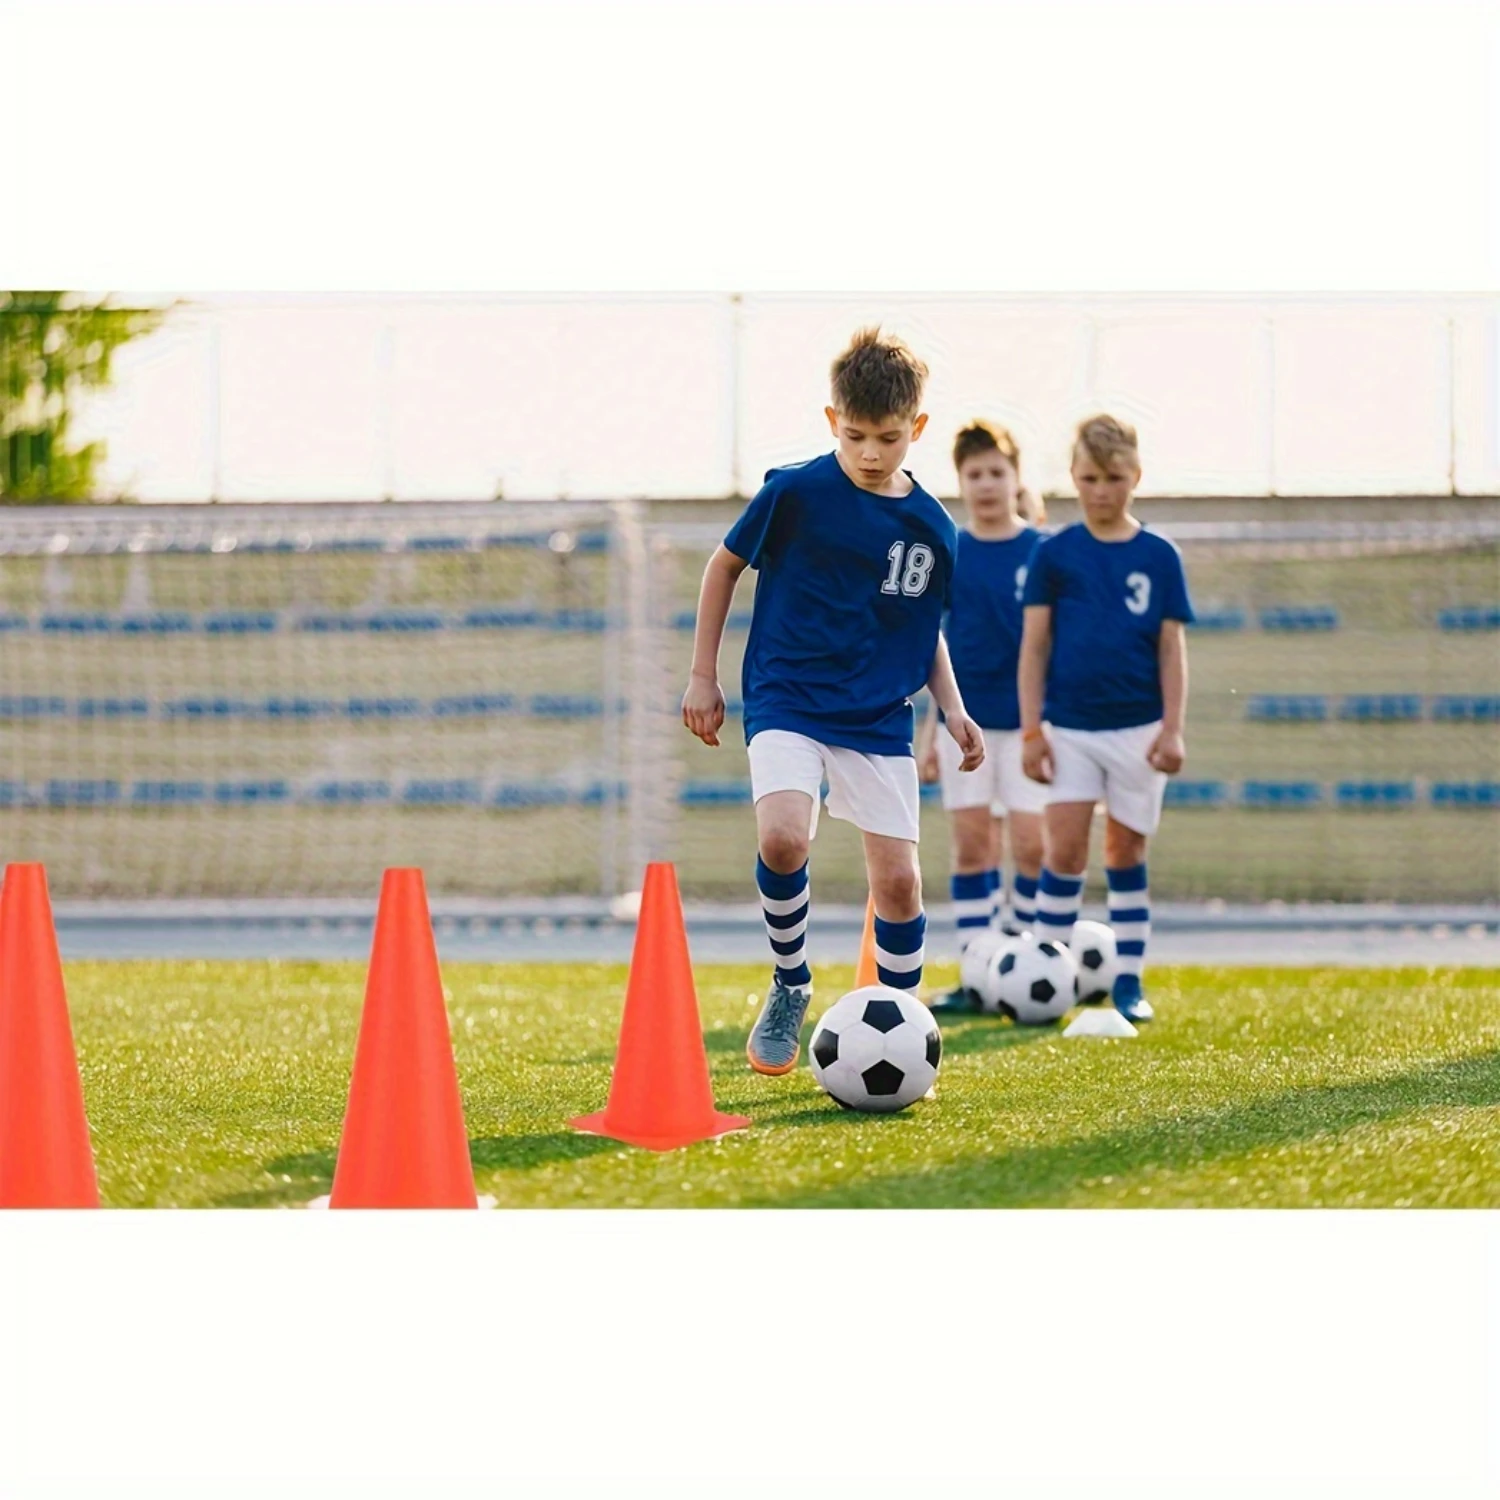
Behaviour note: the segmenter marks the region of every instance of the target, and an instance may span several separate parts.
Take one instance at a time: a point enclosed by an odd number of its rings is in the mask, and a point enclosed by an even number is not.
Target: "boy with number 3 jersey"
[[[1128,509],[1141,477],[1137,435],[1131,426],[1103,414],[1084,422],[1077,430],[1071,471],[1084,519],[1037,544],[1022,597],[1025,614],[1018,675],[1024,767],[1028,776],[1049,786],[1044,828],[1044,862],[1037,904],[1037,936],[1068,943],[1081,903],[1092,813],[1099,800],[1106,804],[1105,860],[1110,922],[1117,936],[1121,968],[1112,994],[1116,1008],[1130,1021],[1152,1019],[1141,980],[1150,922],[1146,857],[1148,840],[1158,827],[1167,778],[1183,767],[1187,676],[1185,625],[1194,620],[1180,554],[1170,541],[1144,527]]]
[[[717,658],[737,579],[748,566],[759,571],[742,672],[744,715],[758,837],[757,883],[775,966],[767,1001],[750,1035],[746,1052],[755,1071],[778,1076],[794,1069],[812,986],[806,948],[809,901],[808,856],[825,775],[829,813],[860,828],[875,911],[875,947],[880,983],[915,992],[922,975],[925,929],[917,855],[919,783],[913,752],[912,694],[928,686],[969,771],[984,760],[983,737],[964,709],[939,626],[954,572],[958,533],[949,515],[900,465],[928,420],[920,407],[928,369],[901,341],[861,330],[832,367],[832,404],[825,411],[838,448],[806,463],[775,469],[707,564],[700,594],[691,676],[682,704],[684,725],[707,744],[716,745],[725,714]]]

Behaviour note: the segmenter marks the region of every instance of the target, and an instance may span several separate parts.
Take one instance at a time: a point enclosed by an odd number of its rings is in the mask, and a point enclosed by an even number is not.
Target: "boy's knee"
[[[911,867],[887,870],[881,877],[877,897],[883,916],[889,911],[889,920],[910,920],[918,914],[921,908],[922,893],[920,873],[914,862]]]
[[[1146,861],[1147,840],[1144,835],[1113,821],[1106,826],[1104,845],[1105,865],[1110,868],[1128,868]]]
[[[807,862],[809,851],[809,841],[805,831],[799,832],[789,827],[772,827],[763,831],[760,840],[760,856],[767,865],[778,874],[792,874]]]
[[[1046,841],[1043,863],[1056,875],[1078,876],[1086,872],[1088,860],[1088,843],[1086,838],[1081,840],[1049,837]]]

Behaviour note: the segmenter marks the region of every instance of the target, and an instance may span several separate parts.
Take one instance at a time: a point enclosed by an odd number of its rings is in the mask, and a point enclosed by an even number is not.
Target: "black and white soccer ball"
[[[983,1011],[989,1014],[1012,1015],[1011,1010],[1000,991],[1000,966],[1008,955],[1012,956],[1022,947],[1033,943],[1033,936],[1025,931],[1011,936],[1002,935],[999,943],[994,946],[979,985],[978,990]]]
[[[1077,998],[1080,1004],[1098,1004],[1110,998],[1119,968],[1116,935],[1111,927],[1088,919],[1075,922],[1070,949],[1077,965]]]
[[[915,996],[884,985],[859,988],[838,1000],[817,1023],[810,1045],[811,1066],[817,1082],[841,1107],[872,1112],[897,1112],[925,1096],[936,1080],[941,1054],[941,1038],[935,1017]]]
[[[964,989],[979,995],[983,1000],[985,979],[992,957],[1007,940],[1003,933],[987,928],[979,931],[967,942],[960,959],[960,984]]]
[[[1019,1024],[1041,1025],[1053,1023],[1074,1006],[1076,991],[1077,965],[1069,949],[1052,939],[1023,943],[996,956],[994,980],[998,1005],[1006,1007]]]

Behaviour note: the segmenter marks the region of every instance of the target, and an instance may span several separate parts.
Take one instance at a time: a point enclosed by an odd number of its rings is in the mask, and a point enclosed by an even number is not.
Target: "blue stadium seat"
[[[569,719],[598,716],[603,713],[603,704],[600,698],[582,695],[538,694],[530,699],[530,713],[536,717]]]
[[[683,783],[679,790],[679,803],[686,806],[737,805],[749,804],[752,799],[750,781],[688,781]]]
[[[474,805],[480,801],[479,781],[472,779],[416,779],[408,782],[403,790],[401,802],[409,806],[426,806],[449,807]]]
[[[511,713],[514,709],[516,700],[511,694],[499,693],[454,695],[434,699],[429,707],[433,717],[453,717],[488,716]]]
[[[1246,624],[1246,617],[1242,608],[1230,607],[1207,607],[1199,609],[1190,629],[1199,632],[1227,633],[1243,630]]]
[[[1500,606],[1466,605],[1438,611],[1438,623],[1441,630],[1448,631],[1489,631],[1500,630]]]
[[[44,794],[46,805],[55,808],[95,807],[117,804],[121,799],[121,784],[114,780],[89,780],[53,779],[46,783]]]
[[[30,621],[25,615],[8,613],[0,613],[0,633],[21,632],[30,628]]]
[[[559,631],[598,633],[603,632],[607,627],[608,622],[607,613],[602,609],[561,609],[554,612],[549,620],[548,628]]]
[[[1331,606],[1273,606],[1260,610],[1260,625],[1263,630],[1285,632],[1311,632],[1336,630],[1340,624],[1337,610]]]
[[[1336,793],[1337,805],[1342,808],[1384,808],[1409,806],[1415,803],[1415,785],[1410,782],[1368,782],[1342,781],[1337,784]]]
[[[260,711],[268,718],[275,720],[309,721],[333,715],[338,709],[333,699],[281,698],[273,697],[262,701]]]
[[[25,782],[0,779],[0,808],[12,808],[28,806],[31,800],[28,787]]]
[[[0,719],[26,719],[67,716],[69,710],[68,702],[64,698],[36,695],[20,695],[0,698]]]
[[[1432,784],[1430,795],[1432,804],[1437,807],[1452,808],[1500,807],[1500,782],[1441,782]]]
[[[269,611],[221,611],[203,615],[200,628],[206,633],[221,635],[244,635],[274,633],[278,627],[278,615]]]
[[[1252,695],[1246,703],[1246,718],[1255,721],[1294,722],[1321,722],[1328,718],[1329,705],[1325,695]]]
[[[748,631],[752,617],[751,611],[735,611],[730,614],[726,622],[726,630],[739,631]],[[671,623],[677,630],[692,631],[696,627],[696,610],[684,610],[674,615]]]
[[[131,792],[131,800],[134,805],[164,807],[200,805],[207,799],[207,785],[200,781],[147,781],[134,782]]]
[[[163,702],[161,706],[163,715],[168,718],[211,719],[225,719],[255,717],[255,708],[248,701],[218,697],[190,697]]]
[[[543,612],[533,608],[521,607],[490,606],[468,610],[462,617],[461,624],[469,628],[495,629],[500,628],[541,628],[544,622]]]
[[[418,552],[452,552],[466,550],[467,542],[464,537],[434,535],[413,538],[408,541],[407,545],[410,550]]]
[[[1264,809],[1306,808],[1321,804],[1324,790],[1319,783],[1306,781],[1275,781],[1247,780],[1241,786],[1241,804],[1247,808]]]
[[[193,617],[187,612],[154,612],[145,614],[123,615],[118,622],[118,632],[128,635],[158,635],[187,633],[193,629]]]
[[[1362,722],[1413,722],[1422,719],[1422,700],[1419,694],[1381,694],[1377,695],[1350,695],[1342,698],[1339,714],[1340,719]]]
[[[490,798],[490,805],[495,808],[520,809],[565,805],[570,799],[570,793],[565,786],[543,782],[504,783],[496,787]]]
[[[300,616],[295,623],[298,630],[316,633],[338,633],[351,632],[362,628],[361,622],[357,616],[346,612],[319,612]]]
[[[368,697],[351,697],[346,702],[345,711],[351,719],[387,719],[420,717],[423,711],[420,700],[413,698]]]
[[[374,632],[396,633],[409,632],[427,632],[441,630],[444,626],[444,617],[440,612],[427,610],[385,610],[371,613],[363,617],[364,628]]]
[[[1489,723],[1500,721],[1500,695],[1437,695],[1432,700],[1432,711],[1431,716],[1434,721],[1451,721]]]
[[[383,780],[329,780],[315,783],[305,789],[302,800],[316,805],[333,806],[358,806],[387,803],[392,799],[391,784]]]
[[[222,805],[282,805],[292,801],[292,789],[285,780],[251,781],[220,781],[215,784],[213,792],[214,801]]]
[[[101,613],[44,613],[40,623],[43,633],[69,634],[108,634],[114,622],[109,615]]]
[[[1219,780],[1185,781],[1174,778],[1168,782],[1165,793],[1165,805],[1177,807],[1212,808],[1221,807],[1227,803],[1229,794],[1227,785]]]
[[[116,698],[85,698],[77,700],[75,707],[76,716],[82,719],[103,718],[111,719],[130,718],[145,718],[150,716],[151,708],[149,701],[143,698],[120,699]]]

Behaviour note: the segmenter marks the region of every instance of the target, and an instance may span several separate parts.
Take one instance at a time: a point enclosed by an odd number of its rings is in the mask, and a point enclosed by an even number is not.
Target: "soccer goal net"
[[[700,570],[728,517],[688,523],[636,504],[424,505],[66,509],[15,514],[0,529],[0,858],[45,860],[55,893],[129,898],[369,896],[385,865],[420,864],[433,891],[456,896],[609,896],[637,887],[647,859],[672,859],[686,896],[745,901],[754,857],[754,826],[738,708],[739,672],[754,578],[743,581],[724,648],[723,679],[732,717],[717,751],[692,741],[678,719]],[[1500,537],[1491,523],[1175,524],[1201,620],[1191,633],[1189,763],[1173,784],[1153,858],[1153,890],[1184,899],[1478,901],[1500,894]],[[825,818],[814,857],[819,892],[832,899],[864,898],[858,835]],[[947,826],[931,789],[924,800],[923,868],[930,891],[946,890]]]

